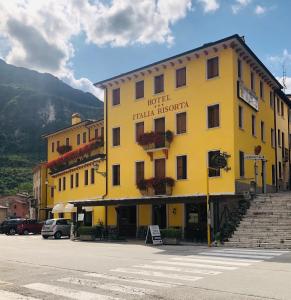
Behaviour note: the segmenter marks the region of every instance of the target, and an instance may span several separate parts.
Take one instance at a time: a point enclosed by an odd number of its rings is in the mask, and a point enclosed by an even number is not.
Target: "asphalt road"
[[[10,236],[0,235],[0,300],[10,300],[61,299],[100,300],[123,299],[208,299],[291,299],[291,252],[285,251],[218,248],[209,248],[190,245],[176,246],[145,246],[141,243],[123,243],[87,242],[71,241],[67,239],[55,240],[44,240],[39,236]]]

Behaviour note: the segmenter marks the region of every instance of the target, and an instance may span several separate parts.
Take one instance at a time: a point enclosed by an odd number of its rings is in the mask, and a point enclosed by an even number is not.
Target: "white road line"
[[[134,295],[143,296],[145,295],[154,293],[154,290],[142,288],[138,288],[136,287],[118,284],[107,283],[105,284],[100,283],[93,280],[77,278],[69,277],[67,278],[60,279],[57,281],[61,282],[65,282],[66,283],[79,285],[87,287],[96,288],[115,292],[119,292]]]
[[[203,264],[186,262],[166,261],[154,261],[154,263],[161,264],[167,264],[181,266],[192,267],[196,267],[204,269],[208,269],[223,270],[234,270],[238,269],[237,267],[227,266],[222,266]]]
[[[239,262],[232,262],[220,260],[211,260],[205,259],[187,258],[180,258],[176,257],[174,258],[170,258],[173,260],[189,262],[198,263],[210,263],[216,265],[223,265],[240,266],[247,266],[251,265],[251,263]]]
[[[160,287],[171,288],[175,287],[181,284],[173,283],[169,283],[154,281],[149,280],[137,279],[133,277],[127,277],[110,275],[98,273],[87,273],[89,274],[85,274],[85,276],[104,279],[109,280],[116,280],[126,282],[135,283],[143,285],[155,286]]]
[[[46,293],[52,294],[57,296],[66,297],[70,299],[83,300],[116,300],[121,298],[112,297],[104,295],[88,292],[67,288],[51,285],[40,283],[33,283],[23,286],[26,288]]]
[[[188,273],[195,274],[213,275],[217,275],[222,273],[223,272],[207,270],[192,269],[188,269],[180,268],[172,266],[151,265],[150,265],[136,265],[132,267],[140,268],[167,271],[171,271]]]
[[[30,297],[19,294],[13,292],[2,290],[0,290],[0,300],[41,300],[38,298]]]
[[[288,253],[288,251],[283,252],[279,251],[265,250],[260,250],[236,249],[222,249],[224,250],[219,250],[226,253],[232,252],[230,253],[239,253],[254,254],[265,255],[269,255],[280,256],[280,255]]]
[[[186,281],[196,281],[200,279],[202,279],[202,277],[190,276],[186,275],[172,274],[163,273],[163,272],[154,271],[140,270],[128,268],[115,268],[117,269],[113,269],[110,271],[117,272],[126,273],[140,275],[155,277],[160,277],[174,279]]]
[[[186,256],[186,258],[192,258],[197,259],[195,258],[203,259],[207,259],[213,261],[220,261],[237,262],[254,263],[262,262],[264,260],[247,259],[234,258],[228,257],[216,257],[204,255],[188,255],[190,256]]]
[[[222,257],[234,257],[247,258],[264,259],[270,259],[274,257],[270,256],[256,255],[240,254],[230,253],[226,253],[214,251],[212,252],[202,252],[198,254],[202,255],[206,255]]]

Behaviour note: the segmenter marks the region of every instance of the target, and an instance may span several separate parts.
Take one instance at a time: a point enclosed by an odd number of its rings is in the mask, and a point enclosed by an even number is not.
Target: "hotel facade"
[[[68,202],[76,208],[66,213],[78,213],[92,210],[91,224],[103,223],[108,227],[116,227],[121,235],[136,237],[149,225],[156,224],[163,228],[173,227],[182,229],[185,238],[192,240],[206,240],[207,217],[206,194],[210,193],[210,221],[213,234],[220,230],[223,212],[227,206],[230,211],[251,192],[264,193],[290,189],[289,154],[289,100],[282,90],[282,86],[246,44],[242,37],[235,35],[226,38],[114,77],[94,84],[98,87],[104,89],[104,121],[85,123],[80,120],[70,128],[47,136],[48,144],[48,160],[47,169],[51,167],[50,161],[58,159],[58,155],[51,150],[62,137],[62,143],[71,145],[71,141],[76,141],[85,124],[92,137],[94,125],[104,126],[102,157],[97,152],[83,164],[83,159],[75,159],[72,169],[69,162],[63,171],[49,174],[54,190],[54,208],[61,203],[65,208]],[[67,181],[75,179],[77,170],[86,177],[86,169],[96,177],[89,187],[68,188],[64,190],[63,176],[67,177]],[[223,168],[214,170],[213,165],[218,157],[224,161]],[[72,143],[73,150],[78,146]]]

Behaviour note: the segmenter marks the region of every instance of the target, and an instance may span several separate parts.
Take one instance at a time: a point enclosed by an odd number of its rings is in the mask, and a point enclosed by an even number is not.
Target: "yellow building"
[[[48,143],[48,165],[55,188],[54,199],[54,210],[66,211],[67,203],[73,203],[78,210],[94,211],[92,225],[102,221],[106,227],[116,227],[122,236],[139,236],[149,224],[157,224],[161,228],[174,227],[181,228],[185,237],[191,240],[206,240],[207,215],[206,196],[209,189],[210,197],[211,226],[213,233],[219,231],[226,211],[231,211],[237,207],[240,200],[255,189],[257,193],[272,192],[289,188],[289,164],[285,149],[289,149],[289,100],[282,90],[282,86],[246,44],[242,37],[234,35],[223,39],[105,80],[95,83],[97,87],[104,89],[104,148],[96,150],[98,167],[94,167],[95,158],[80,162],[74,161],[62,170],[54,170],[50,162],[60,157],[55,150],[61,145],[71,145],[73,150],[79,147],[78,141],[86,134],[89,139],[93,134],[95,126],[103,126],[101,122],[81,121],[77,118],[70,127],[46,136]],[[95,168],[96,182],[70,189],[71,184],[79,171],[79,181],[84,182],[84,174],[93,174]],[[99,153],[106,153],[106,160],[100,160]],[[222,169],[213,169],[219,163]]]
[[[105,180],[104,173],[105,169],[104,158],[105,160],[103,134],[104,134],[103,121],[87,120],[82,121],[78,113],[72,115],[72,125],[50,134],[43,136],[47,139],[48,151],[48,161],[46,165],[48,172],[46,180],[47,186],[47,198],[52,201],[52,212],[54,217],[63,217],[76,220],[76,216],[77,210],[68,201],[86,201],[92,199],[101,198],[105,191]],[[91,225],[99,222],[103,222],[104,208],[85,207],[80,213],[84,216],[84,221],[85,225]]]

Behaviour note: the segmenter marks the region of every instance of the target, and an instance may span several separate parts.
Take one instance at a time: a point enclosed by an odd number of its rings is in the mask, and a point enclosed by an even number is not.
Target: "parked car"
[[[39,222],[36,220],[27,219],[17,225],[17,233],[21,235],[23,235],[21,234],[27,235],[30,233],[36,234],[40,234],[42,229],[43,223]]]
[[[0,228],[1,233],[4,233],[8,235],[15,235],[17,232],[17,225],[21,224],[26,219],[7,219],[9,220],[5,220],[1,225],[1,230]]]
[[[42,228],[41,233],[42,237],[45,239],[52,236],[56,239],[60,239],[62,236],[66,236],[70,237],[70,235],[71,225],[73,221],[69,219],[64,219],[60,218],[62,219],[50,219],[46,220]]]

